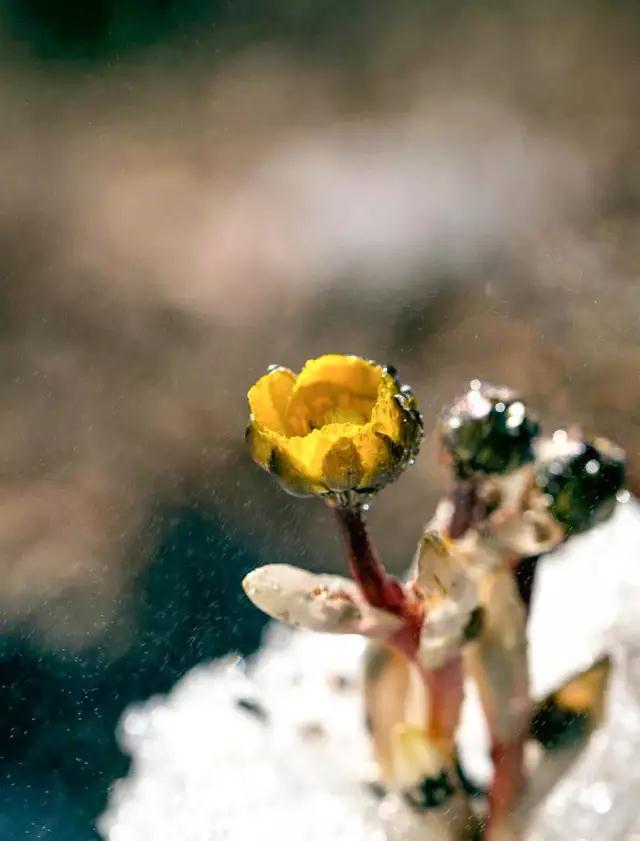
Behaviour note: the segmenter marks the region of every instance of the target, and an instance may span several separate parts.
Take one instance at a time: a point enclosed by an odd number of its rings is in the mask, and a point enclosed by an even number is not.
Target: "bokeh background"
[[[632,489],[640,488],[640,132],[640,8],[636,2],[524,2],[269,0],[5,0],[0,5],[0,750],[0,837],[88,841],[113,779],[127,772],[113,732],[126,704],[168,689],[190,666],[233,649],[247,654],[257,646],[263,619],[242,597],[239,580],[256,563],[279,560],[339,571],[343,563],[329,514],[320,503],[286,498],[251,464],[243,447],[247,387],[273,362],[297,368],[309,357],[328,351],[353,352],[394,364],[419,395],[429,433],[440,407],[476,376],[521,388],[551,428],[572,422],[612,437],[628,449]],[[417,464],[375,503],[371,527],[388,564],[399,570],[408,562],[420,529],[443,487],[429,434]]]

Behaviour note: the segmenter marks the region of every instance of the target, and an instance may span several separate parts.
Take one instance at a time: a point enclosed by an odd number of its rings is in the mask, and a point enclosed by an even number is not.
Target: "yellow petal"
[[[295,383],[295,375],[288,369],[280,367],[273,370],[259,379],[257,383],[250,389],[248,395],[250,410],[255,420],[263,426],[273,431],[284,435],[288,435],[287,418],[288,407]]]
[[[603,657],[588,669],[569,680],[559,689],[554,693],[553,698],[556,703],[561,706],[577,712],[600,712],[601,710],[610,670],[610,661],[608,657]]]
[[[304,388],[319,382],[345,388],[355,394],[360,394],[375,400],[382,372],[381,366],[353,355],[329,354],[306,362],[296,381],[296,390]]]
[[[402,436],[402,411],[396,399],[397,391],[397,386],[392,377],[385,373],[381,379],[378,395],[371,416],[371,421],[375,430],[384,433],[393,441],[399,443]]]
[[[359,486],[363,476],[363,466],[354,439],[344,436],[334,443],[325,455],[322,462],[322,471],[323,481],[329,489],[336,491],[342,491]]]
[[[421,420],[411,392],[400,388],[393,374],[374,363],[356,357],[333,354],[307,362],[297,379],[289,369],[276,369],[259,380],[249,393],[251,415],[248,436],[253,458],[265,469],[275,474],[287,490],[299,494],[340,492],[352,490],[372,492],[397,476],[415,453],[421,436]]]
[[[296,435],[304,435],[311,431],[333,423],[351,423],[359,425],[368,423],[377,398],[382,371],[379,366],[356,357],[328,355],[306,363],[295,384],[289,408],[288,423]]]
[[[288,492],[294,495],[302,496],[325,493],[326,489],[319,478],[319,471],[313,472],[309,469],[308,462],[304,458],[305,454],[301,453],[302,459],[298,457],[291,447],[291,441],[302,441],[306,439],[289,439],[253,421],[249,425],[247,432],[247,438],[253,459],[262,467],[273,475]]]
[[[358,432],[356,439],[356,444],[363,470],[362,479],[362,485],[368,487],[375,487],[383,483],[383,479],[393,468],[397,459],[394,442],[387,436],[376,432],[372,425]]]

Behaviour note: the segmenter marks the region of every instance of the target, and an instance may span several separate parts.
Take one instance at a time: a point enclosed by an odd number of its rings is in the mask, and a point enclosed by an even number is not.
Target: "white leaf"
[[[372,607],[363,600],[356,584],[351,580],[338,576],[312,573],[290,565],[273,564],[261,567],[249,573],[243,581],[243,588],[250,599],[267,614],[286,623],[316,631],[335,633],[356,633],[381,639],[387,639],[402,627],[402,620],[393,614]]]

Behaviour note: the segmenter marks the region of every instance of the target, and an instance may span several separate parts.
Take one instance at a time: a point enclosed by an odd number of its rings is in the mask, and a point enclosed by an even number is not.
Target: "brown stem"
[[[345,543],[351,574],[358,585],[365,599],[370,605],[397,613],[402,613],[405,601],[404,592],[399,582],[387,573],[369,538],[360,505],[350,507],[340,506],[335,508],[337,518]]]

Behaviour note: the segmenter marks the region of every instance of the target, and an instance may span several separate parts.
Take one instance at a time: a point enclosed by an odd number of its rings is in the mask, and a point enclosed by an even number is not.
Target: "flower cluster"
[[[450,488],[422,536],[407,579],[401,582],[386,571],[367,535],[363,514],[368,498],[397,477],[416,457],[422,435],[422,421],[412,389],[400,385],[395,369],[353,356],[330,355],[307,362],[298,376],[286,368],[274,367],[249,390],[250,419],[247,437],[254,460],[277,479],[289,493],[322,497],[334,509],[345,543],[351,578],[315,574],[281,563],[252,571],[243,582],[246,593],[259,608],[278,620],[317,631],[363,635],[372,642],[365,666],[365,708],[381,780],[402,803],[434,832],[434,817],[446,813],[452,820],[438,824],[437,837],[456,840],[480,835],[477,810],[466,795],[467,782],[457,760],[455,741],[466,675],[476,682],[490,732],[494,775],[481,821],[487,841],[516,837],[523,806],[524,746],[533,737],[550,749],[564,741],[555,730],[569,720],[582,745],[599,718],[609,665],[580,675],[536,708],[531,703],[528,682],[526,623],[538,558],[577,532],[585,531],[610,516],[625,484],[624,453],[604,439],[588,440],[561,430],[549,438],[540,438],[540,425],[522,397],[510,390],[473,380],[468,391],[444,411],[438,427],[442,460],[449,468]]]

